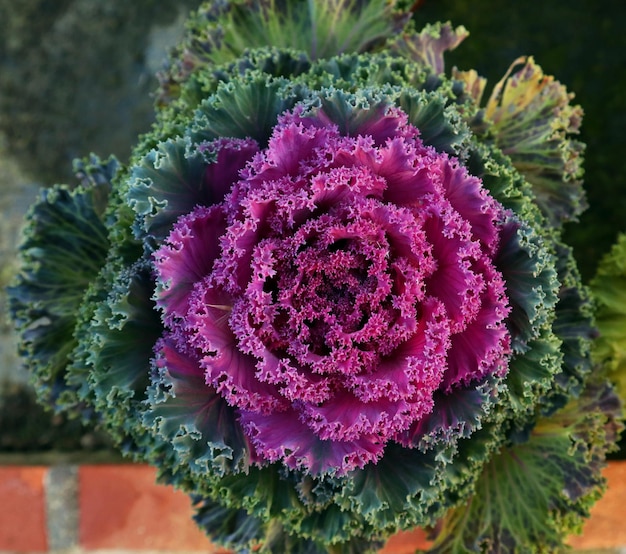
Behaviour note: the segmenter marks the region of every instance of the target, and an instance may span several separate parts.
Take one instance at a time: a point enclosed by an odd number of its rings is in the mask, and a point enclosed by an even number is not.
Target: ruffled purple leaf
[[[155,371],[152,386],[151,400],[152,406],[147,423],[155,428],[156,432],[167,440],[173,443],[181,463],[197,466],[201,472],[203,463],[212,470],[220,473],[247,465],[249,458],[247,442],[237,421],[236,413],[213,387],[205,382],[204,372],[195,355],[184,352],[175,336],[167,336],[156,345]]]
[[[340,468],[345,471],[363,467],[368,463],[376,461],[382,453],[383,447],[376,435],[363,434],[352,440],[324,440],[308,425],[300,421],[298,412],[292,410],[285,412],[277,412],[267,415],[242,411],[241,422],[255,449],[257,463],[280,461],[293,469],[303,469],[313,474],[320,474],[330,471],[330,468]]]
[[[153,255],[155,266],[160,277],[156,293],[157,305],[163,309],[166,318],[183,317],[189,308],[189,299],[195,283],[202,280],[211,271],[213,263],[219,254],[219,243],[214,239],[223,233],[226,227],[225,216],[220,205],[210,207],[200,207],[177,221],[167,240]]]

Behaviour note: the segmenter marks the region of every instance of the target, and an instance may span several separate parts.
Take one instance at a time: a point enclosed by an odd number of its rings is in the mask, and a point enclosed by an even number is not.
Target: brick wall
[[[212,544],[191,520],[192,512],[188,496],[168,486],[156,485],[154,468],[142,465],[60,465],[56,466],[0,466],[0,552],[42,552],[78,548],[84,551],[108,550],[202,552],[206,554],[224,554],[228,552]],[[409,554],[425,542],[423,533],[419,531],[395,537],[385,548],[384,554]]]
[[[155,470],[147,465],[112,465],[0,466],[0,552],[27,553],[77,549],[84,551],[104,550],[201,552],[205,554],[224,554],[228,552],[214,545],[200,532],[191,519],[192,511],[188,497],[170,487],[155,484]],[[623,522],[626,502],[626,461],[610,464],[605,473],[609,482],[608,492],[595,507],[582,535],[571,539],[570,544],[578,549],[608,548],[620,549],[626,547],[626,527]],[[409,554],[427,545],[424,535],[420,530],[393,536],[381,554]]]

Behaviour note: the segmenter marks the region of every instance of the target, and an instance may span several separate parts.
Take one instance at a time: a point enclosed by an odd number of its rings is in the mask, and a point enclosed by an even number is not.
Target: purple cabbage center
[[[505,320],[509,311],[503,278],[492,262],[507,213],[456,159],[424,145],[402,111],[389,107],[379,119],[343,136],[323,111],[305,117],[301,108],[280,117],[267,148],[250,156],[233,182],[218,184],[227,192],[221,203],[199,207],[178,220],[164,245],[155,254],[158,305],[162,311],[167,335],[197,374],[202,374],[209,394],[219,394],[233,407],[249,443],[251,459],[259,464],[276,461],[314,473],[333,472],[340,474],[379,460],[390,440],[415,447],[426,422],[438,411],[434,398],[506,373],[510,352]],[[169,349],[159,352],[165,366],[177,367],[179,358]],[[232,167],[219,168],[220,155],[209,171],[215,177],[234,174]]]

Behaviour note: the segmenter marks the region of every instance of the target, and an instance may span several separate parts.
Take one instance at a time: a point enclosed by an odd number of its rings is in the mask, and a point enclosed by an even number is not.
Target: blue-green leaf
[[[85,186],[71,190],[63,185],[42,190],[39,198],[28,213],[24,239],[20,247],[22,266],[14,284],[8,289],[11,315],[21,335],[21,350],[25,354],[40,396],[45,402],[56,403],[60,395],[67,393],[71,404],[72,394],[64,380],[69,356],[77,343],[73,335],[80,305],[86,290],[97,275],[104,262],[109,244],[102,216],[110,188],[110,179],[117,166],[113,160],[99,166],[94,158],[91,168],[84,171]]]

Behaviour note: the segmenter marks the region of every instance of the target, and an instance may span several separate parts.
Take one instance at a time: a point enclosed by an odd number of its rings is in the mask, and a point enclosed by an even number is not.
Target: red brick
[[[188,496],[170,486],[159,485],[155,483],[156,472],[153,468],[141,465],[105,465],[101,466],[83,466],[79,468],[79,508],[80,512],[79,531],[80,546],[87,550],[123,548],[129,550],[158,550],[201,551],[206,554],[224,551],[213,545],[192,520],[191,504]]]
[[[112,465],[108,466],[80,466],[79,471],[79,497],[80,521],[79,526],[80,546],[87,550],[123,548],[129,550],[168,550],[201,551],[206,554],[229,551],[214,546],[198,529],[192,519],[192,510],[187,495],[168,486],[155,484],[155,469],[141,465]],[[419,529],[396,534],[388,542],[380,554],[413,554],[417,548],[425,548],[428,544],[423,531]]]
[[[47,471],[45,467],[33,466],[0,466],[0,551],[23,552],[39,552],[46,551],[48,547],[47,539],[44,479]]]
[[[383,549],[380,552],[380,554],[414,554],[419,549],[427,549],[430,543],[426,538],[426,533],[421,529],[415,529],[415,530],[400,532],[390,538]]]

